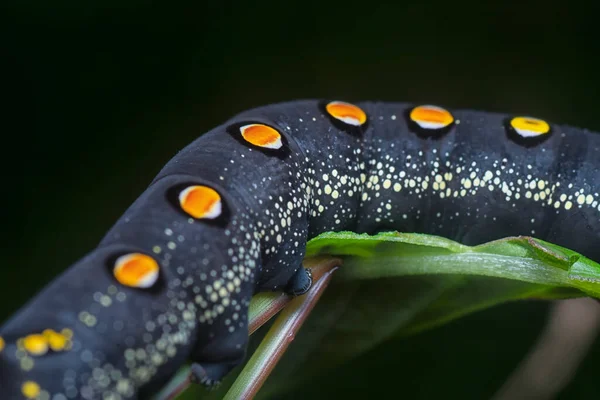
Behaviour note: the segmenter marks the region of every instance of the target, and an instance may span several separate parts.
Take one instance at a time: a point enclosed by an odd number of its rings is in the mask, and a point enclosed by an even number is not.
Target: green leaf
[[[573,251],[531,237],[511,237],[472,247],[462,245],[447,239],[429,235],[388,232],[372,236],[347,232],[324,234],[310,241],[307,247],[307,255],[325,254],[345,257],[344,267],[340,274],[344,279],[371,279],[375,278],[433,274],[440,275],[453,274],[496,277],[535,284],[559,287],[571,287],[595,297],[600,297],[600,265]]]
[[[342,257],[344,263],[292,345],[259,394],[258,398],[279,398],[315,377],[369,350],[389,339],[411,335],[440,325],[473,312],[505,302],[523,299],[554,299],[587,296],[600,297],[600,265],[570,250],[531,237],[511,237],[472,247],[463,245],[447,239],[429,235],[388,232],[372,236],[347,232],[321,234],[307,244],[307,256],[328,255]],[[255,346],[264,330],[260,330],[252,339]],[[220,391],[207,398],[219,398]]]

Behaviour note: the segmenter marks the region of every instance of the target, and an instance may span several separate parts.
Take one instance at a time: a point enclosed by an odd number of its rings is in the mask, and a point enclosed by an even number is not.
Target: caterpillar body
[[[243,359],[247,342],[247,310],[252,295],[257,291],[280,290],[299,295],[309,289],[311,278],[301,265],[307,240],[323,232],[345,230],[370,233],[391,230],[439,235],[470,245],[512,235],[531,235],[572,249],[600,262],[600,134],[566,126],[551,125],[542,119],[401,103],[356,103],[308,100],[271,105],[245,112],[203,135],[177,154],[122,216],[96,248],[51,283],[0,328],[0,394],[6,399],[145,399],[158,390],[184,362],[191,361],[198,379],[208,385],[218,381]]]

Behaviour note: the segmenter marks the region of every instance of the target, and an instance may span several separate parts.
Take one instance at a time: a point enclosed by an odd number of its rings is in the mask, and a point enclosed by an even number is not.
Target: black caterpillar
[[[550,124],[540,119],[470,111],[449,111],[435,106],[415,106],[399,103],[362,103],[355,105],[337,101],[299,101],[262,107],[241,114],[197,139],[173,158],[91,253],[75,264],[26,305],[0,328],[0,395],[6,399],[143,399],[156,392],[185,361],[193,361],[196,377],[207,385],[216,382],[243,359],[247,341],[247,310],[252,294],[258,291],[281,290],[298,295],[309,289],[310,277],[301,266],[307,240],[323,232],[345,230],[372,233],[389,229],[439,235],[471,245],[511,235],[531,235],[569,248],[600,262],[600,133]]]

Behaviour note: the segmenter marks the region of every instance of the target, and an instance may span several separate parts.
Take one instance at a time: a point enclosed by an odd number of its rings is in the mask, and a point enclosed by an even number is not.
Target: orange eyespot
[[[31,334],[22,339],[22,345],[25,350],[32,355],[39,356],[46,354],[48,350],[48,343],[46,339],[43,335],[37,334]]]
[[[41,390],[40,386],[35,382],[31,381],[25,381],[21,387],[22,394],[28,399],[33,399],[37,398],[40,394]]]
[[[0,339],[0,352],[2,352],[2,350],[3,350],[5,346],[5,342],[3,338],[1,336]]]
[[[152,258],[144,254],[138,253],[131,253],[119,257],[116,261],[113,272],[116,279],[122,284],[126,286],[140,288],[149,288],[154,285],[158,278],[159,272],[159,267],[157,262]]]
[[[195,218],[200,219],[214,219],[221,215],[222,211],[222,203],[220,195],[213,189],[209,187],[197,185],[198,186],[190,186],[180,192],[179,197],[179,201],[180,205],[185,212]]]
[[[248,124],[250,125],[241,126],[240,131],[243,138],[248,142],[256,146],[272,149],[280,149],[283,145],[280,133],[272,127],[261,124]]]
[[[360,108],[352,104],[340,101],[332,101],[325,106],[327,113],[334,118],[347,124],[355,126],[360,126],[366,122],[367,116],[365,112]]]
[[[515,131],[519,135],[524,138],[530,138],[535,137],[546,134],[550,132],[550,127],[548,123],[543,120],[530,117],[515,117],[510,120],[510,125]]]
[[[447,127],[454,122],[454,118],[450,112],[443,108],[431,105],[421,105],[423,106],[418,106],[412,109],[409,118],[422,129],[434,129],[432,130],[442,129]]]

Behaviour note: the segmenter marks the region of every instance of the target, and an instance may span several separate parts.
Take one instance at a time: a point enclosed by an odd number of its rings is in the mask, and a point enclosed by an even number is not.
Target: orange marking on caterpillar
[[[352,104],[340,101],[332,101],[326,105],[326,111],[333,117],[341,121],[350,125],[356,126],[360,126],[364,124],[367,120],[367,116],[365,112],[360,108]]]
[[[122,284],[126,286],[140,288],[150,288],[157,281],[159,273],[159,267],[157,262],[149,256],[139,253],[132,253],[121,256],[116,260],[113,272],[116,279]]]
[[[545,121],[540,119],[529,117],[525,117],[519,116],[511,119],[510,124],[513,129],[521,136],[525,138],[535,137],[546,134],[550,132],[550,128],[549,124]]]
[[[412,109],[410,113],[410,119],[420,127],[424,129],[441,129],[447,127],[454,122],[454,117],[450,112],[443,108],[431,105],[421,105],[423,106],[418,106]]]
[[[195,218],[200,219],[213,219],[221,215],[222,209],[222,204],[220,195],[212,188],[205,186],[190,186],[180,192],[179,197],[180,205],[185,212]]]
[[[243,138],[248,142],[256,146],[272,149],[280,149],[283,145],[280,133],[272,127],[262,124],[248,124],[250,125],[241,126],[240,131]]]

